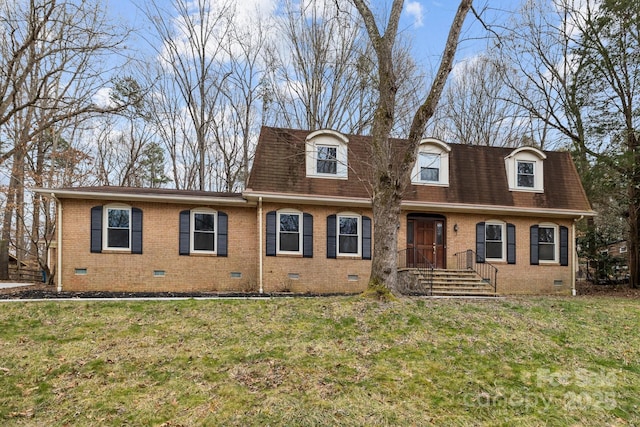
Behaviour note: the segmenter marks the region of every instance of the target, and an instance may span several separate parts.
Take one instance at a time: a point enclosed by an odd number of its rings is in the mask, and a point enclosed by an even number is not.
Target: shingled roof
[[[449,155],[449,186],[410,185],[404,196],[404,204],[418,203],[473,207],[500,207],[530,211],[566,211],[575,214],[593,214],[576,169],[568,152],[545,151],[544,170],[544,193],[521,191],[510,191],[505,170],[505,157],[512,153],[513,149],[459,144],[449,144],[451,151]],[[348,135],[349,180],[311,178],[306,176],[305,159],[305,140],[311,131],[263,127],[258,143],[246,194],[273,194],[305,196],[324,198],[341,198],[368,199],[370,195],[367,183],[370,136]]]

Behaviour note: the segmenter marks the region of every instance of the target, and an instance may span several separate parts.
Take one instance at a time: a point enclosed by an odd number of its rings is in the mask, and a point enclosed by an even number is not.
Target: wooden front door
[[[407,247],[409,250],[407,256],[407,261],[408,267],[420,267],[424,259],[428,260],[435,268],[445,268],[445,221],[444,219],[425,217],[410,217],[408,218],[407,231]]]

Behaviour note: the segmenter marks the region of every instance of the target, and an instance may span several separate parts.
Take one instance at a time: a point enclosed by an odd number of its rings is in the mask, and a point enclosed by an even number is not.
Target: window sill
[[[353,254],[337,254],[336,258],[338,259],[351,260],[361,260],[362,258],[362,256],[361,255]]]
[[[217,253],[213,253],[197,252],[191,252],[190,251],[189,256],[200,257],[217,257]]]
[[[511,188],[508,190],[515,192],[535,193],[539,193],[542,194],[544,193],[544,189],[534,188],[522,188],[514,187],[516,188]]]
[[[343,180],[348,180],[348,176],[346,175],[341,175],[335,174],[337,175],[329,174],[308,174],[307,177],[310,178],[330,179]]]
[[[108,248],[104,248],[106,249],[102,249],[102,254],[132,254],[131,249],[122,249]]]
[[[299,253],[286,253],[278,252],[280,253],[276,253],[276,257],[291,258],[303,258],[303,254]]]
[[[425,186],[447,187],[449,187],[449,183],[441,182],[430,182],[416,181],[412,181],[411,183],[412,185]]]

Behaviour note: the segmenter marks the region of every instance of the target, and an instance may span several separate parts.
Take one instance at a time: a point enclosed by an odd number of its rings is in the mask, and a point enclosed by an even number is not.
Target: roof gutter
[[[478,205],[424,202],[408,200],[403,200],[400,207],[405,210],[417,210],[448,213],[456,212],[465,213],[474,213],[509,214],[517,216],[530,216],[579,218],[598,215],[593,211],[584,211],[560,209],[539,209],[522,207],[506,206]],[[318,205],[371,207],[371,199],[367,198],[333,197],[263,192],[256,192],[249,190],[242,194],[249,201],[254,201],[261,199],[266,202],[299,203]]]
[[[42,193],[57,198],[102,200],[123,201],[156,202],[168,202],[201,205],[207,205],[212,204],[230,206],[255,206],[255,204],[240,196],[236,197],[197,196],[191,195],[154,194],[109,192],[95,191],[52,190],[48,189],[35,188],[31,190],[37,193]]]

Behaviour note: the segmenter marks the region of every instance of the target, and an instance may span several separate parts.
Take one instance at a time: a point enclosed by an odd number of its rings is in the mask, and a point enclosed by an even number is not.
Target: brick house
[[[373,242],[373,223],[368,184],[369,137],[341,134],[332,130],[308,131],[264,127],[261,132],[247,189],[241,193],[219,193],[157,189],[95,187],[36,190],[56,197],[58,209],[57,280],[59,290],[174,291],[229,291],[349,293],[364,291],[370,273]],[[417,258],[426,259],[437,270],[455,269],[473,253],[473,264],[489,264],[498,271],[498,294],[570,292],[575,282],[575,222],[585,216],[594,216],[569,153],[544,151],[529,147],[513,149],[450,144],[427,138],[421,143],[410,186],[403,199],[398,242],[403,265],[410,268]]]

